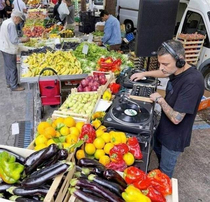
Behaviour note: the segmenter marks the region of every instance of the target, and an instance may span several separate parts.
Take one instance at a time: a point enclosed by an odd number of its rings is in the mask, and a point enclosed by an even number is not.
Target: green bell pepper
[[[16,158],[8,153],[4,151],[1,153],[0,154],[0,178],[2,178],[2,180],[8,184],[13,184],[17,182],[19,180],[24,169],[24,165],[20,164],[21,163],[16,162]]]

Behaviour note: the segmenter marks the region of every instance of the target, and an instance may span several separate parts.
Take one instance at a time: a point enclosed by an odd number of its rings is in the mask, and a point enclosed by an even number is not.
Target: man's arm
[[[161,106],[163,111],[170,120],[172,122],[177,125],[178,124],[182,121],[186,114],[187,113],[181,113],[176,111],[171,108],[162,96],[158,93],[154,93],[150,95],[150,99],[156,102]]]
[[[149,71],[138,73],[133,74],[130,78],[132,80],[136,81],[142,79],[144,77],[150,77],[161,78],[165,78],[169,76],[165,74],[160,70],[155,70],[153,71]]]
[[[102,37],[102,41],[104,44],[110,39],[112,32],[112,28],[110,24],[106,25],[105,27],[104,34],[105,32],[103,39]]]

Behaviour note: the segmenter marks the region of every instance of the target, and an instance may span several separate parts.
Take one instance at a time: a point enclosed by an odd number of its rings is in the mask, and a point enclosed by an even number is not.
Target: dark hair
[[[165,42],[174,50],[174,51],[180,58],[180,56],[184,58],[185,58],[185,50],[182,43],[180,41],[174,40],[169,40]],[[167,54],[170,54],[166,48],[162,45],[158,48],[157,55],[160,56]]]
[[[101,10],[100,17],[104,17],[104,15],[109,15],[108,11],[106,10]]]

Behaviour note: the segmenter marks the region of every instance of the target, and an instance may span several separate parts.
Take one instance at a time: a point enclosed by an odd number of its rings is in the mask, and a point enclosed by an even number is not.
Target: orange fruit
[[[104,155],[100,157],[99,160],[100,163],[105,166],[110,163],[110,158],[106,155]]]
[[[104,132],[103,130],[98,130],[100,129],[96,130],[96,137],[100,137]]]
[[[70,134],[69,128],[66,126],[62,127],[60,130],[60,134],[65,136]]]
[[[46,128],[52,126],[47,122],[40,122],[37,127],[37,130],[39,134],[43,134],[45,129]]]
[[[70,145],[74,144],[78,141],[78,137],[76,135],[72,134],[68,135],[67,134],[65,141],[65,142],[70,144]]]
[[[97,149],[95,152],[94,157],[97,159],[101,159],[99,158],[105,155],[105,153],[103,149]]]
[[[111,135],[109,133],[105,132],[100,136],[105,142],[106,143],[107,143],[111,141]]]
[[[77,137],[81,134],[80,133],[79,129],[75,127],[72,127],[68,130],[70,130],[70,134],[72,135],[76,135]]]
[[[81,134],[82,126],[86,123],[82,122],[77,122],[76,125],[76,127],[79,131]]]
[[[114,144],[112,143],[107,143],[104,147],[104,149],[105,153],[109,155],[110,150],[114,147]]]
[[[106,142],[102,139],[104,138],[98,137],[94,140],[94,142],[93,143],[96,148],[98,149],[102,149],[104,147],[105,143]]]
[[[40,135],[36,137],[35,140],[35,144],[37,145],[42,144],[46,144],[48,139],[43,135]]]
[[[68,118],[65,118],[63,123],[68,127],[74,127],[76,124],[75,120],[73,119],[75,118],[70,117],[66,117]]]
[[[131,165],[134,163],[135,159],[132,153],[129,152],[123,155],[123,160],[125,161],[126,165],[130,166]]]
[[[56,136],[56,132],[54,128],[51,126],[46,128],[45,129],[43,134],[45,135],[46,139],[47,138],[55,137]]]
[[[81,149],[76,152],[76,157],[78,160],[82,158],[85,158],[85,154],[84,150]]]
[[[86,143],[85,146],[85,152],[89,155],[93,155],[95,153],[96,149],[93,143]]]

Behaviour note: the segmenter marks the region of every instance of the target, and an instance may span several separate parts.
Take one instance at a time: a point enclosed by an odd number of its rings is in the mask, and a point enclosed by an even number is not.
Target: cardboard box
[[[74,168],[69,171],[68,172],[65,178],[63,183],[62,184],[62,179],[64,175],[65,174],[61,174],[56,177],[55,178],[48,192],[43,201],[44,202],[66,202],[69,200],[70,196],[68,189],[69,187],[69,182],[72,178],[73,175],[75,171],[75,165]],[[29,149],[25,149],[11,146],[1,145],[0,146],[1,148],[5,148],[25,157],[29,156],[31,154],[36,151]],[[74,163],[74,153],[71,154],[70,153],[67,159],[69,161],[73,161]],[[57,189],[60,184],[61,186],[61,187],[56,197],[55,198],[54,194]],[[12,202],[9,200],[0,198],[0,201],[3,202]],[[32,145],[31,148],[33,148]]]
[[[96,31],[102,31],[103,33],[104,29],[104,25],[97,25],[96,27]]]

